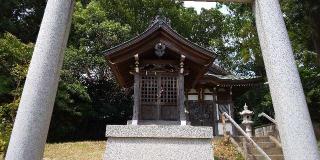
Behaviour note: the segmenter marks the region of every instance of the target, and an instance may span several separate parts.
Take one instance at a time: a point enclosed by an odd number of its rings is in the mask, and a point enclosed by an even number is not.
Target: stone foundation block
[[[203,127],[163,125],[164,126],[152,125],[112,125],[107,127],[106,136],[108,137],[106,150],[104,159],[107,160],[213,160],[213,148],[212,141],[213,129],[210,127]]]

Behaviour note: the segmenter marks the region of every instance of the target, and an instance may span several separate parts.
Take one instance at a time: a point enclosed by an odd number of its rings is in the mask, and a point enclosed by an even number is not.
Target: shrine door
[[[177,97],[178,90],[177,85],[178,87],[177,74],[172,74],[158,73],[154,75],[142,75],[141,78],[140,88],[141,94],[140,93],[141,98],[140,117],[141,120],[167,120],[174,121],[178,120],[178,114]]]

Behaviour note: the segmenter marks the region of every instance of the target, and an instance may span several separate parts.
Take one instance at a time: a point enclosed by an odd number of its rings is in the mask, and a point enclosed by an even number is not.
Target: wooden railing
[[[260,146],[258,146],[248,134],[233,120],[231,116],[230,116],[225,112],[221,114],[223,115],[221,116],[225,117],[222,119],[228,119],[235,127],[245,138],[248,141],[256,148],[258,152],[262,154],[265,158],[265,159],[270,160],[271,160],[269,156],[262,150]],[[226,125],[224,124],[223,124],[224,126]],[[226,133],[223,134],[226,135]],[[225,128],[224,131],[225,133]],[[246,147],[245,148],[246,150]]]

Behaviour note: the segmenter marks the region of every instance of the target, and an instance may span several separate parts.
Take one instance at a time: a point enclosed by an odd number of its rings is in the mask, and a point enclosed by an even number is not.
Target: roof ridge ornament
[[[157,15],[156,15],[152,21],[151,25],[153,25],[157,23],[161,26],[162,25],[166,25],[164,24],[171,26],[171,20],[165,16],[164,17],[164,13],[163,8],[159,8],[158,11]]]

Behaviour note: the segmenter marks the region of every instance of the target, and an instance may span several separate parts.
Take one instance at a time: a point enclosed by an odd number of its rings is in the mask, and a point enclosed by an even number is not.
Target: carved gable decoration
[[[160,42],[161,43],[157,43],[155,46],[155,53],[158,57],[162,57],[165,53],[165,48],[166,48],[165,44],[164,44]]]

